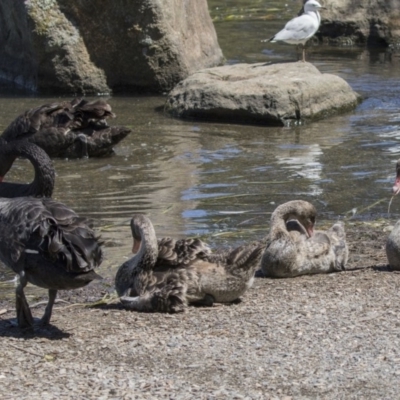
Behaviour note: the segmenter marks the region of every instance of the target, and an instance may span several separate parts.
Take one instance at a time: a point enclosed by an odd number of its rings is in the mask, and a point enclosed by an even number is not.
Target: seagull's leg
[[[305,44],[302,44],[303,49],[302,54],[302,61],[305,62],[306,61],[305,58]]]
[[[49,324],[52,312],[52,310],[55,300],[57,296],[57,290],[53,289],[49,289],[49,298],[48,303],[46,307],[45,312],[43,316],[40,321],[40,325],[44,326]]]
[[[24,271],[19,272],[19,283],[16,289],[16,309],[18,325],[20,329],[25,330],[33,330],[33,319],[28,303],[24,294],[24,289],[28,282]]]

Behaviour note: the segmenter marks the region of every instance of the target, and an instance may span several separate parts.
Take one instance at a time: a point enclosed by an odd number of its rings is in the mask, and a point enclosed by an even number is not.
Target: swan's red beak
[[[393,187],[393,195],[397,195],[400,191],[400,176],[397,176]]]
[[[306,230],[308,235],[308,237],[312,237],[314,233],[314,228],[313,226],[309,226]]]

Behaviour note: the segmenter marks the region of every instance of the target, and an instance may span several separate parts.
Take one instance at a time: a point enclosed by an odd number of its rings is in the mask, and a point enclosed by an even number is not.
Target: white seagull
[[[305,44],[317,31],[320,25],[321,19],[320,15],[318,11],[319,9],[323,8],[319,2],[315,0],[308,0],[304,5],[304,14],[294,18],[287,23],[284,28],[267,41],[273,42],[282,41],[291,44],[301,44],[303,49],[303,56],[302,61],[305,62]]]

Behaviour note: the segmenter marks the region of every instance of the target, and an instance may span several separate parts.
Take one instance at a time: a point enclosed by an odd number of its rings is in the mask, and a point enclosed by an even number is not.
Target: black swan
[[[100,265],[102,258],[102,250],[98,239],[87,223],[72,210],[63,204],[47,198],[37,199],[30,197],[20,197],[12,199],[0,198],[0,230],[7,232],[7,241],[2,241],[0,247],[0,260],[19,275],[19,284],[16,290],[16,308],[18,323],[20,329],[33,328],[33,319],[24,292],[24,288],[28,282],[49,290],[49,300],[40,323],[44,325],[49,323],[54,302],[58,291],[83,287],[95,279],[100,278],[93,270]]]
[[[17,140],[7,144],[0,136],[0,197],[12,198],[13,197],[31,196],[38,197],[51,197],[53,191],[55,180],[55,174],[52,162],[44,150],[34,144],[24,140]],[[17,157],[24,157],[29,159],[35,170],[35,174],[33,182],[29,184],[25,184],[6,182],[2,182],[4,177],[11,167]]]
[[[137,254],[119,268],[115,280],[116,289],[122,303],[126,308],[139,311],[182,312],[189,303],[211,306],[215,302],[232,302],[238,299],[252,285],[255,271],[259,266],[265,243],[261,241],[242,246],[232,250],[225,250],[212,253],[210,248],[205,243],[198,239],[186,239],[176,240],[169,238],[157,239],[152,223],[145,215],[137,214],[131,219],[131,227],[134,244],[132,251]]]
[[[20,152],[31,160],[35,166],[35,178],[33,183],[29,185],[16,185],[0,183],[0,194],[4,184],[9,198],[0,197],[0,260],[19,275],[20,281],[16,291],[16,305],[18,324],[21,328],[33,329],[33,319],[28,304],[24,295],[24,288],[28,282],[49,290],[49,300],[41,323],[45,325],[49,323],[53,306],[58,290],[73,289],[85,286],[94,279],[101,278],[93,270],[102,263],[102,250],[100,241],[84,218],[79,217],[73,210],[61,203],[48,198],[20,197],[20,193],[28,193],[32,196],[41,196],[52,192],[54,183],[54,170],[50,175],[51,187],[45,190],[35,183],[42,181],[40,174],[48,174],[48,169],[52,169],[50,160],[44,152],[34,144],[24,141],[18,141],[1,146],[1,161],[8,158],[7,150],[14,156]],[[34,157],[38,155],[43,157],[42,164]]]
[[[69,102],[48,104],[28,110],[19,116],[6,128],[1,137],[8,142],[15,140],[28,138],[28,140],[36,144],[45,150],[50,157],[57,157],[78,158],[86,156],[91,157],[97,157],[111,154],[114,146],[131,132],[129,128],[117,126],[107,126],[106,119],[115,117],[110,105],[105,101],[101,99],[89,102],[84,99],[75,99]]]
[[[313,205],[305,201],[297,200],[279,205],[271,216],[271,224],[268,243],[262,258],[261,265],[262,272],[268,277],[276,277],[280,278],[297,276],[307,274],[326,273],[344,270],[348,259],[348,250],[343,222],[337,222],[328,231],[313,231],[317,212]]]

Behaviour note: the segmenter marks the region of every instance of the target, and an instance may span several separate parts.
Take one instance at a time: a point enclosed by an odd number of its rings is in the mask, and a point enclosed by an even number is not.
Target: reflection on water
[[[201,235],[214,245],[235,245],[261,236],[267,232],[270,214],[277,204],[296,198],[307,199],[316,205],[323,219],[336,219],[355,207],[361,209],[383,198],[387,199],[359,216],[368,219],[386,215],[394,173],[394,163],[400,156],[400,78],[399,57],[380,50],[370,51],[358,48],[311,47],[308,59],[323,72],[341,75],[357,91],[364,96],[364,102],[353,112],[302,126],[287,128],[222,124],[175,120],[156,110],[165,102],[165,97],[114,97],[109,100],[117,116],[115,123],[132,127],[133,133],[116,147],[114,156],[101,159],[55,160],[57,175],[54,197],[70,206],[81,214],[94,219],[105,241],[107,257],[100,270],[101,275],[112,276],[119,265],[130,255],[131,243],[129,220],[132,213],[143,212],[150,216],[159,236]],[[262,43],[261,39],[272,36],[287,20],[297,13],[300,1],[209,0],[210,11],[215,22],[220,44],[229,63],[242,62],[286,61],[297,59],[294,46]],[[0,130],[4,129],[16,115],[31,107],[58,99],[38,98],[7,93],[0,98]],[[7,180],[27,181],[32,178],[31,166],[24,160],[18,160]],[[0,267],[0,280],[13,279],[13,274]],[[13,283],[0,285],[0,293],[11,294]],[[400,206],[397,199],[391,207],[394,219],[398,217]]]

